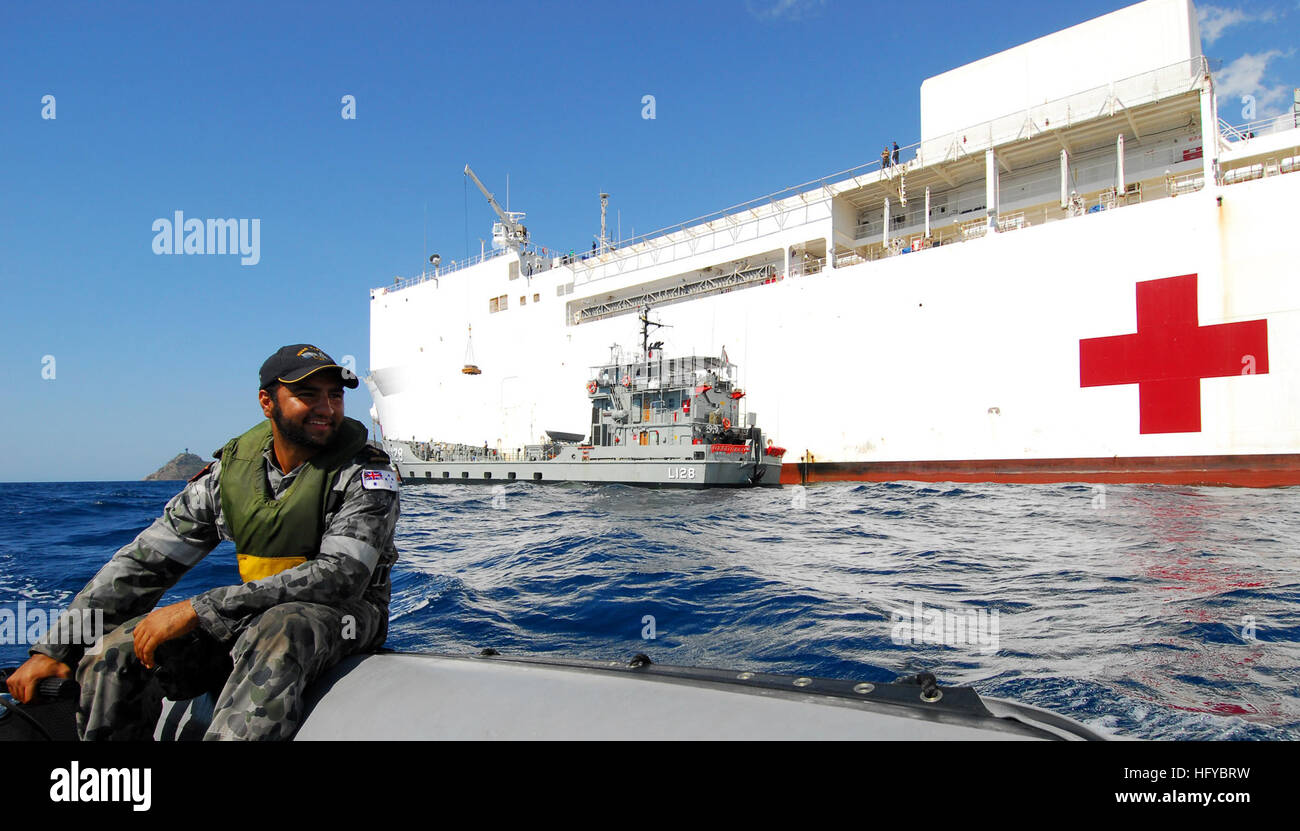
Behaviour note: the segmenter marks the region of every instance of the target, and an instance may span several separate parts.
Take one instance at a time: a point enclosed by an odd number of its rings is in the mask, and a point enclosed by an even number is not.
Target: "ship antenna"
[[[603,192],[599,194],[601,207],[600,251],[603,253],[609,249],[608,241],[606,219],[609,194]]]
[[[642,354],[644,359],[648,360],[647,353],[648,347],[649,327],[652,326],[664,328],[666,325],[649,319],[648,315],[651,310],[650,304],[646,304],[641,307],[639,316],[642,326],[641,337],[642,335]]]

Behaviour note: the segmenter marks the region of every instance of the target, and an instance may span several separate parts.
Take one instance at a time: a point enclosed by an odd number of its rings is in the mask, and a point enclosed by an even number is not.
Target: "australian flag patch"
[[[392,471],[363,469],[361,473],[361,480],[364,489],[380,489],[394,491],[398,490],[397,474]]]

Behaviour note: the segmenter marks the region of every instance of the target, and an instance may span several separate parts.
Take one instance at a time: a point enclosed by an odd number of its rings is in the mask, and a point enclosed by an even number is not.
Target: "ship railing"
[[[690,371],[677,371],[670,374],[666,372],[662,377],[656,376],[651,379],[659,382],[659,387],[665,390],[673,388],[680,388],[691,387],[698,383],[698,379],[695,373]]]
[[[946,205],[948,221],[956,221],[962,217],[983,216],[986,212],[986,194],[982,189],[977,193],[964,193],[950,194]],[[898,214],[891,210],[892,223],[890,230],[890,237],[905,235],[915,228],[924,226],[924,200],[916,200],[911,207]],[[873,206],[859,210],[858,220],[855,230],[855,240],[881,234],[884,227],[883,213],[879,207]]]
[[[920,146],[919,142],[898,149],[899,162],[894,164],[892,149],[888,165],[881,159],[868,162],[670,226],[612,243],[609,249],[573,262],[556,263],[585,271],[585,283],[625,273],[628,267],[627,261],[649,254],[657,265],[696,255],[696,239],[707,235],[727,232],[734,235],[739,228],[827,201],[844,189],[860,187],[882,176],[901,175],[913,162],[902,161]],[[783,222],[781,230],[790,230],[801,225],[822,221],[823,217],[813,217],[800,222]]]
[[[448,275],[510,253],[509,248],[483,250],[480,254],[439,266],[432,270],[425,270],[418,274],[407,278],[395,277],[392,284],[374,288],[372,293],[384,293],[395,292],[431,280],[437,280]],[[576,260],[578,255],[530,243],[523,248],[524,255],[521,276],[530,277],[547,271],[571,258]]]
[[[1220,134],[1230,143],[1244,142],[1248,144],[1250,140],[1268,135],[1294,130],[1300,127],[1300,112],[1293,111],[1276,116],[1259,119],[1236,125],[1232,125],[1222,118],[1218,119]]]
[[[651,392],[667,392],[673,389],[693,388],[700,380],[696,371],[679,369],[672,372],[665,371],[662,376],[656,373],[648,377],[644,376],[628,376],[631,382],[627,388],[636,393]],[[622,387],[621,379],[625,376],[620,375],[614,383],[602,386]],[[598,392],[598,396],[603,394]]]
[[[436,280],[447,275],[471,266],[490,260],[508,253],[509,249],[489,249],[471,257],[439,266],[432,270],[426,270],[409,278],[395,277],[392,284],[375,288],[375,292],[395,292],[431,280]]]
[[[690,374],[697,371],[713,371],[718,372],[735,371],[736,365],[717,356],[709,355],[685,355],[678,357],[666,357],[661,360],[666,372],[671,365],[675,372]],[[620,378],[626,375],[635,375],[644,362],[621,362],[595,365],[590,367],[594,378],[605,373],[614,378]],[[649,362],[652,367],[657,367],[660,363],[660,358],[654,358]]]
[[[1265,163],[1257,162],[1223,171],[1221,178],[1222,184],[1227,185],[1265,178]]]
[[[1198,56],[1079,92],[1051,101],[940,135],[922,142],[918,157],[919,164],[932,165],[967,157],[1008,142],[1025,139],[1054,130],[1060,130],[1104,116],[1112,116],[1134,107],[1185,94],[1198,88],[1202,80],[1209,72],[1209,61],[1203,56]]]
[[[1202,171],[1178,177],[1166,177],[1166,190],[1169,196],[1176,196],[1201,190],[1204,186],[1204,175]]]
[[[819,273],[824,269],[827,262],[827,257],[810,257],[803,259],[792,257],[790,263],[790,276],[795,277],[812,275]],[[837,257],[837,268],[840,262]]]
[[[662,375],[654,374],[648,377],[644,376],[631,376],[630,388],[638,392],[652,391],[666,391],[673,388],[680,388],[691,387],[700,382],[696,372],[688,370],[677,370],[670,373],[666,371]]]
[[[836,251],[836,267],[839,268],[863,262],[873,261],[898,255],[915,253],[935,246],[940,243],[940,232],[935,231],[928,238],[921,234],[913,233],[892,237],[888,246],[866,246],[846,251]]]
[[[763,196],[644,234],[618,241],[612,244],[610,254],[617,256],[639,246],[651,248],[682,241],[668,237],[699,229],[714,221],[726,219],[744,213],[770,208],[769,213],[779,212],[781,201],[790,198],[796,199],[812,191],[838,183],[846,179],[882,170],[881,160],[875,160],[809,181],[769,193]],[[804,200],[799,200],[799,206],[805,204]]]
[[[481,446],[476,449],[469,449],[433,451],[425,453],[415,452],[416,460],[406,459],[407,462],[416,461],[433,464],[467,462],[520,462],[533,461],[551,457],[545,452],[535,452],[531,453],[521,450],[501,450],[489,449],[485,455]]]
[[[1275,157],[1261,161],[1224,170],[1221,177],[1222,184],[1228,185],[1285,174],[1293,173],[1300,169],[1300,155],[1295,155],[1279,159]]]
[[[1003,214],[999,215],[997,220],[998,232],[1004,232],[1018,230],[1028,227],[1030,223],[1026,219],[1024,211],[1007,214]]]
[[[1300,155],[1285,147],[1279,150],[1275,145],[1270,151],[1247,156],[1245,162],[1224,162],[1218,178],[1222,184],[1227,185],[1295,172],[1300,166]],[[1238,141],[1247,148],[1248,155],[1250,141],[1266,134],[1263,130],[1270,124],[1275,125],[1284,118],[1268,119],[1262,124],[1250,124],[1235,128],[1220,125],[1242,136]],[[1285,124],[1273,128],[1275,133],[1293,129],[1289,125],[1300,118],[1300,113],[1285,115]],[[1250,129],[1258,125],[1261,130]]]
[[[864,260],[872,261],[986,237],[990,232],[990,216],[982,210],[967,220],[954,219],[949,223],[932,228],[928,236],[924,235],[922,222],[910,223],[892,231],[888,242],[876,241],[859,245],[851,249],[836,249],[836,267],[852,265]],[[1090,213],[1096,213],[1142,202],[1144,192],[1142,182],[1129,182],[1122,194],[1113,186],[1082,194],[1074,193],[1063,217],[1056,203],[996,215],[996,233],[1006,233]],[[1199,190],[1203,185],[1203,175],[1200,171],[1180,177],[1166,176],[1166,195],[1176,195]],[[1272,175],[1269,171],[1284,166],[1264,164],[1265,175]]]
[[[980,218],[961,223],[958,226],[960,235],[963,240],[973,239],[982,237],[987,234],[988,226],[987,218]]]

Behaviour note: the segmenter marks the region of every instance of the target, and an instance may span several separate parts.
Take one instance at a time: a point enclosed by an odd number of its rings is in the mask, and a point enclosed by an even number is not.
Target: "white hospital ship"
[[[1300,484],[1300,280],[1295,277],[1295,207],[1299,201],[1300,134],[1295,113],[1233,128],[1219,117],[1214,84],[1190,0],[1148,0],[924,80],[921,89],[921,140],[897,155],[628,242],[602,242],[594,252],[556,252],[531,240],[519,214],[499,211],[492,250],[371,291],[371,417],[386,439],[482,445],[504,452],[535,443],[548,429],[587,434],[594,418],[582,397],[592,359],[626,338],[639,308],[649,304],[672,317],[667,349],[736,356],[749,406],[786,453],[782,482],[845,480],[1162,482],[1262,486]]]

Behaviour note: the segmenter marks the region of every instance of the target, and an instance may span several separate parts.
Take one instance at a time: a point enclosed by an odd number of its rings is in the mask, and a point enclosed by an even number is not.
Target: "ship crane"
[[[467,163],[463,171],[475,183],[499,218],[499,222],[494,223],[493,234],[494,246],[507,248],[521,255],[528,240],[528,230],[520,222],[526,215],[522,212],[508,212],[503,210]]]

